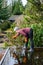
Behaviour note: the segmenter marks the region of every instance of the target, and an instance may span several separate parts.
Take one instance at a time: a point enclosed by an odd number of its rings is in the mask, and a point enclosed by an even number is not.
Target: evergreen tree
[[[8,9],[9,6],[4,7],[3,2],[5,0],[0,0],[0,20],[3,19],[3,20],[7,19],[10,15],[10,13]]]
[[[21,0],[16,0],[18,1],[13,1],[12,6],[12,13],[17,15],[22,14],[23,10],[23,6]]]

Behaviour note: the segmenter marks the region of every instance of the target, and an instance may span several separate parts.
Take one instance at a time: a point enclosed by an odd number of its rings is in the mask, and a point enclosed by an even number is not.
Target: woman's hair
[[[14,30],[15,31],[19,30],[20,28],[19,27],[15,27]]]

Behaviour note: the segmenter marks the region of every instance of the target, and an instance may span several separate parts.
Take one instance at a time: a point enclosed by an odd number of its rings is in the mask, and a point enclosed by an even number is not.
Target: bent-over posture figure
[[[28,39],[30,39],[30,51],[33,51],[34,47],[33,36],[33,29],[31,28],[25,28],[19,29],[17,26],[16,28],[15,26],[14,31],[16,31],[16,34],[12,37],[14,38],[18,37],[20,34],[24,36],[25,36],[25,37],[26,49],[28,46]]]

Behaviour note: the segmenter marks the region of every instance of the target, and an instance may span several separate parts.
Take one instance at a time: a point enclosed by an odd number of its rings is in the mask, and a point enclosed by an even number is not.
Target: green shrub
[[[39,46],[37,47],[43,46],[43,28],[42,23],[37,24],[37,23],[33,24],[30,26],[33,28],[34,34],[34,42],[35,46]]]
[[[8,30],[6,29],[10,28],[11,23],[8,21],[4,21],[6,22],[2,22],[0,25],[1,30]]]

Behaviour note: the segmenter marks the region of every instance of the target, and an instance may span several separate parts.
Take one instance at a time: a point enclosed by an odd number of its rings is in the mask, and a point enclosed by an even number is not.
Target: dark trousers
[[[26,39],[30,39],[30,49],[34,49],[34,45],[33,38],[33,29],[30,29],[29,35],[28,33],[27,36],[28,38]],[[28,46],[28,40],[26,43],[26,49]]]

